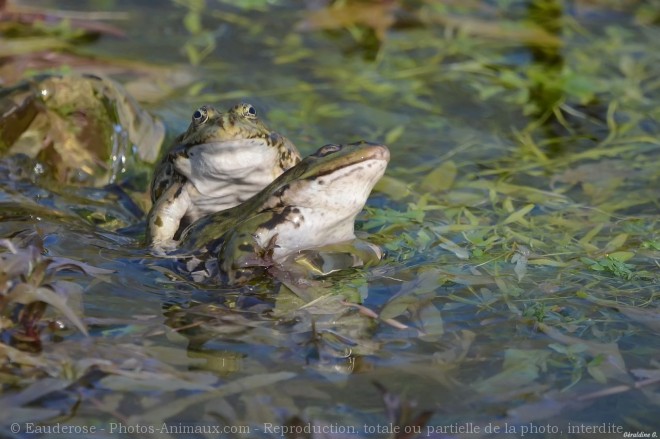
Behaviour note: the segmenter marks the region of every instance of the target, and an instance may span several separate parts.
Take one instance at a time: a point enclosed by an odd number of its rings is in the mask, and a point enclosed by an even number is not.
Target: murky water
[[[88,2],[44,2],[49,7],[128,12],[126,18],[112,23],[126,33],[124,39],[108,36],[75,47],[82,53],[157,65],[195,78],[171,89],[159,83],[157,95],[146,94],[146,82],[127,86],[150,112],[164,121],[170,138],[185,128],[194,109],[207,102],[225,109],[239,101],[252,102],[269,125],[292,139],[305,156],[326,143],[346,143],[361,139],[386,142],[393,153],[387,177],[375,190],[357,225],[371,241],[387,249],[387,258],[378,266],[333,275],[328,287],[309,292],[314,306],[265,282],[246,292],[199,285],[173,275],[166,264],[145,252],[140,243],[143,218],[136,217],[131,204],[108,191],[50,187],[2,176],[0,237],[38,231],[48,255],[67,257],[115,272],[98,278],[63,271],[59,277],[84,285],[83,304],[90,337],[68,330],[44,340],[42,354],[50,372],[36,379],[33,389],[53,387],[33,397],[20,392],[26,385],[6,379],[2,403],[28,410],[2,419],[7,437],[72,437],[59,427],[94,428],[93,437],[153,436],[190,437],[218,437],[193,429],[219,427],[222,437],[277,437],[281,426],[312,425],[333,437],[391,436],[391,423],[423,437],[582,437],[594,434],[658,431],[658,261],[659,69],[659,7],[635,1],[622,6],[596,2],[475,2],[464,5],[379,3],[366,17],[357,9],[337,15],[304,9],[294,2],[240,2],[244,7],[209,0],[197,17],[192,2]],[[129,170],[119,178],[140,204],[147,179]],[[374,380],[401,398],[398,418],[389,394],[389,416]],[[194,35],[184,27],[184,15],[201,19]],[[338,294],[362,305],[362,309],[338,301]],[[200,56],[198,65],[190,65],[191,50]]]

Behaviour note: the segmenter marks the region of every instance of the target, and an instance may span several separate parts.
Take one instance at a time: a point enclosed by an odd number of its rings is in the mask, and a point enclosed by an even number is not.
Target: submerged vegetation
[[[187,125],[190,112],[203,103],[228,105],[245,100],[262,109],[269,125],[293,140],[305,156],[326,143],[344,143],[363,138],[388,144],[393,158],[356,225],[366,239],[386,249],[385,260],[372,266],[335,273],[312,285],[281,289],[266,279],[245,290],[221,289],[183,279],[141,247],[147,181],[137,148],[157,148],[163,135],[129,141],[121,154],[102,153],[88,162],[104,171],[122,168],[106,181],[77,179],[60,170],[80,156],[79,146],[56,149],[44,126],[4,119],[0,129],[0,271],[2,436],[27,437],[27,422],[102,428],[109,437],[123,435],[118,426],[216,425],[248,428],[247,432],[223,430],[226,437],[280,436],[264,426],[359,426],[352,436],[441,437],[446,433],[508,437],[534,431],[537,438],[592,433],[657,432],[660,397],[660,275],[660,104],[660,5],[656,2],[562,2],[546,0],[472,2],[334,1],[306,2],[306,10],[289,1],[177,0],[160,12],[168,26],[144,27],[151,6],[116,12],[45,11],[50,21],[26,6],[0,2],[0,95],[2,109],[23,107],[12,88],[22,79],[38,85],[43,73],[68,75],[81,71],[113,77],[175,136]],[[67,121],[80,122],[81,108],[44,109],[44,101],[36,106],[65,139],[79,139]],[[131,130],[116,113],[131,107],[116,97],[104,103],[101,125],[120,134]],[[398,425],[405,433],[375,428]],[[89,2],[89,8],[102,8],[105,2]]]

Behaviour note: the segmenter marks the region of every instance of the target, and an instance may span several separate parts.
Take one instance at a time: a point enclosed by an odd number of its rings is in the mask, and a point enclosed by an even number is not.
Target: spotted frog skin
[[[194,255],[199,260],[216,260],[221,282],[228,284],[242,284],[271,266],[282,263],[306,250],[355,240],[354,227],[355,218],[362,209],[373,187],[384,173],[389,159],[389,150],[385,145],[363,142],[344,145],[326,145],[281,175],[267,187],[239,206],[204,217],[183,231],[179,255]]]
[[[211,106],[202,106],[194,112],[191,123],[186,132],[177,137],[172,148],[156,168],[151,186],[152,207],[148,215],[147,240],[152,249],[158,252],[174,248],[180,233],[187,225],[206,215],[236,206],[262,189],[285,171],[300,161],[300,155],[295,146],[285,137],[268,129],[258,118],[254,107],[249,104],[238,104],[225,113],[220,112]]]

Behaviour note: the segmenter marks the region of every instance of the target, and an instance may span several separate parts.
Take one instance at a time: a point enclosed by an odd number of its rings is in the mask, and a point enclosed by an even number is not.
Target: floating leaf
[[[457,173],[457,165],[452,161],[450,160],[443,163],[425,176],[420,185],[421,190],[430,191],[435,193],[445,191],[451,188],[456,177]]]
[[[136,373],[127,373],[123,375],[111,375],[103,378],[99,381],[99,385],[107,389],[118,392],[127,391],[133,392],[144,391],[157,391],[162,392],[186,390],[209,391],[214,389],[213,384],[217,383],[217,377],[213,375],[205,375],[200,373],[192,374],[188,374],[181,377],[160,372],[156,373],[146,372],[138,372]]]
[[[602,306],[610,307],[617,310],[633,320],[643,324],[655,331],[660,333],[660,312],[654,308],[647,308],[628,306],[624,304],[609,300],[601,299],[580,290],[577,295],[577,296],[598,304]]]
[[[144,413],[134,415],[129,418],[129,421],[134,422],[149,423],[153,425],[160,424],[170,417],[180,413],[192,406],[218,398],[222,398],[231,395],[250,391],[275,384],[275,383],[293,378],[297,374],[289,372],[274,372],[276,373],[257,374],[242,378],[236,379],[214,390],[181,398],[165,406],[159,406]]]
[[[500,393],[507,393],[511,391],[525,386],[535,381],[539,376],[539,372],[546,369],[546,363],[550,353],[542,350],[531,350],[507,349],[504,354],[503,370],[500,372],[488,378],[476,382],[471,386],[478,392],[485,395],[496,395]]]
[[[624,262],[632,258],[636,254],[633,252],[618,251],[620,252],[615,252],[608,254],[608,257],[615,260],[620,262]]]
[[[412,309],[413,319],[423,334],[420,338],[427,341],[436,340],[444,334],[444,325],[441,311],[429,301],[419,301]]]
[[[60,312],[84,334],[88,335],[87,330],[84,324],[72,310],[64,299],[51,289],[44,287],[36,287],[29,284],[23,283],[14,287],[11,292],[7,296],[8,301],[24,304],[28,304],[34,302],[44,302],[52,306]]]
[[[456,366],[462,362],[466,357],[470,347],[476,338],[476,334],[474,332],[467,330],[462,330],[457,333],[452,334],[453,338],[450,342],[450,346],[433,354],[433,361],[445,368]]]
[[[528,257],[530,253],[529,249],[524,246],[519,246],[516,252],[512,257],[511,262],[515,264],[514,267],[514,271],[516,274],[519,282],[522,280],[526,273],[527,269]]]
[[[608,380],[613,379],[620,381],[630,381],[626,368],[625,363],[616,343],[601,343],[569,336],[563,334],[558,330],[543,323],[538,323],[539,329],[555,341],[567,345],[582,345],[586,346],[585,352],[588,353],[595,361],[590,362],[590,372],[595,378]]]
[[[390,145],[394,143],[402,136],[405,131],[405,125],[398,125],[386,133],[385,138],[384,140],[385,144]]]
[[[544,258],[535,258],[533,259],[529,259],[527,262],[528,265],[542,265],[556,267],[564,267],[568,266],[568,264],[564,262],[558,261],[552,259]]]
[[[597,271],[607,271],[615,275],[615,276],[630,280],[634,277],[634,273],[632,270],[634,266],[621,261],[608,255],[609,256],[596,260],[584,257],[580,259],[582,262],[590,266],[591,269]]]
[[[443,242],[437,245],[455,254],[456,257],[460,259],[469,259],[470,256],[468,251],[456,244],[452,241],[440,235],[439,240]]]
[[[624,233],[618,235],[606,244],[601,253],[611,253],[617,250],[623,246],[628,238],[628,234]]]
[[[394,200],[400,200],[406,197],[411,194],[410,188],[408,184],[403,181],[387,175],[384,175],[378,182],[374,187],[374,191],[383,193]]]
[[[388,301],[379,314],[379,317],[383,319],[390,319],[399,316],[408,311],[409,308],[415,305],[419,302],[419,298],[418,298],[413,295],[399,295]]]
[[[344,3],[334,6],[306,12],[304,19],[296,25],[296,29],[300,31],[309,31],[338,29],[358,25],[363,25],[373,29],[379,40],[383,41],[387,30],[394,24],[395,20],[394,12],[399,7],[395,2],[375,3],[351,3]]]
[[[528,204],[522,208],[510,214],[501,224],[508,224],[516,222],[519,222],[523,224],[527,224],[527,222],[523,217],[528,214],[535,206],[534,204]]]

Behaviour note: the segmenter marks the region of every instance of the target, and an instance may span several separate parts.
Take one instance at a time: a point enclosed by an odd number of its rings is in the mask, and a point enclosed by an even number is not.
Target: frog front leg
[[[185,215],[190,205],[190,197],[187,188],[187,182],[179,182],[170,186],[156,201],[153,205],[148,217],[148,223],[147,238],[149,246],[157,252],[162,252],[174,249],[178,242],[173,238],[180,226],[181,220]]]

